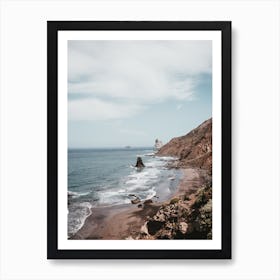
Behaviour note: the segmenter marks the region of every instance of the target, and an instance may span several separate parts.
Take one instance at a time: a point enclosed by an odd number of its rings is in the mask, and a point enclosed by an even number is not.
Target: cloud
[[[135,104],[119,104],[106,101],[106,102],[98,99],[93,98],[89,99],[85,99],[70,101],[68,104],[68,120],[104,120],[121,119],[129,117],[136,115],[145,108],[143,106]]]
[[[192,100],[195,95],[195,88],[197,84],[197,75],[211,73],[212,64],[211,49],[211,41],[68,41],[68,92],[71,97],[69,104],[70,110],[69,118],[79,120],[93,120],[125,118],[136,114],[149,105],[170,100]],[[94,111],[89,107],[94,105]]]

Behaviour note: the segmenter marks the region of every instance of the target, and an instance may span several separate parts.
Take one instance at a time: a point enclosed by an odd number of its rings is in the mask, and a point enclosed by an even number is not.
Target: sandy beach
[[[141,202],[141,208],[139,204],[133,205],[133,204],[117,206],[94,208],[92,208],[92,213],[86,220],[84,226],[70,239],[102,239],[109,240],[116,239],[114,240],[127,239],[138,239],[141,232],[146,231],[145,224],[149,217],[153,217],[157,213],[161,206],[168,204],[172,199],[185,195],[189,196],[194,193],[204,184],[207,179],[207,174],[206,170],[193,168],[182,169],[183,174],[177,189],[169,201],[159,202],[154,201],[150,203]]]

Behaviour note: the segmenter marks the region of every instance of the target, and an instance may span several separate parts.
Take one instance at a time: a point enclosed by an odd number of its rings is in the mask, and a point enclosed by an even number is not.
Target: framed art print
[[[231,22],[225,21],[208,22],[204,21],[166,22],[129,21],[125,22],[69,21],[49,21],[47,25],[48,31],[48,208],[48,259],[55,259],[185,259],[231,259]]]

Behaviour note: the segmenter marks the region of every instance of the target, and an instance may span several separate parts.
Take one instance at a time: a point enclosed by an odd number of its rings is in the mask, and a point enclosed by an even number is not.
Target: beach
[[[74,218],[67,221],[74,221],[74,231],[68,238],[73,239],[103,239],[107,240],[134,239],[212,239],[212,119],[209,119],[185,135],[173,138],[155,153],[148,149],[140,149],[128,151],[122,150],[94,150],[83,152],[73,152],[71,161],[69,183],[73,190],[79,190],[80,192],[76,199],[70,202],[70,217]],[[136,166],[129,168],[129,162],[137,158]],[[85,202],[87,206],[92,205],[86,211],[80,208]],[[77,189],[77,182],[85,182]],[[78,205],[76,213],[74,205]],[[72,223],[68,223],[71,231]],[[86,213],[82,218],[81,212]]]
[[[168,200],[175,192],[182,174],[181,170],[167,167],[167,164],[175,160],[171,157],[156,157],[151,148],[118,148],[116,149],[105,149],[73,150],[69,150],[68,183],[68,237],[73,238],[78,235],[76,233],[83,227],[86,219],[91,215],[100,223],[115,214],[125,210],[130,210],[130,206],[134,203],[133,208],[150,199],[155,203]],[[140,156],[146,166],[142,168],[135,167],[136,158]],[[106,219],[100,219],[104,216]]]
[[[70,239],[106,239],[110,240],[129,239],[152,239],[148,232],[146,225],[149,218],[155,216],[161,207],[169,204],[172,200],[177,199],[179,200],[182,196],[195,194],[200,187],[207,181],[207,174],[205,170],[194,168],[187,168],[181,170],[183,174],[178,186],[172,196],[167,200],[162,202],[150,201],[147,203],[143,202],[141,208],[134,204],[96,208],[92,209],[92,213],[86,220],[83,227]]]

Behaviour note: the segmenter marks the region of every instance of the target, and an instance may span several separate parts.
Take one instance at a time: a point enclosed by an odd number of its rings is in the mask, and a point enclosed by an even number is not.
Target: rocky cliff
[[[183,136],[174,138],[166,144],[158,151],[157,155],[162,156],[174,156],[179,158],[171,164],[170,167],[181,168],[187,170],[195,170],[194,174],[198,174],[198,185],[195,180],[188,180],[189,175],[181,181],[180,186],[186,190],[179,195],[175,195],[170,201],[162,205],[154,216],[148,218],[141,231],[140,239],[212,239],[212,118],[207,120],[187,134]]]
[[[157,155],[162,156],[173,156],[178,157],[178,161],[175,162],[176,166],[181,168],[192,167],[202,168],[204,169],[211,170],[212,164],[212,118],[210,118],[184,136],[174,138],[166,144],[158,151]]]

